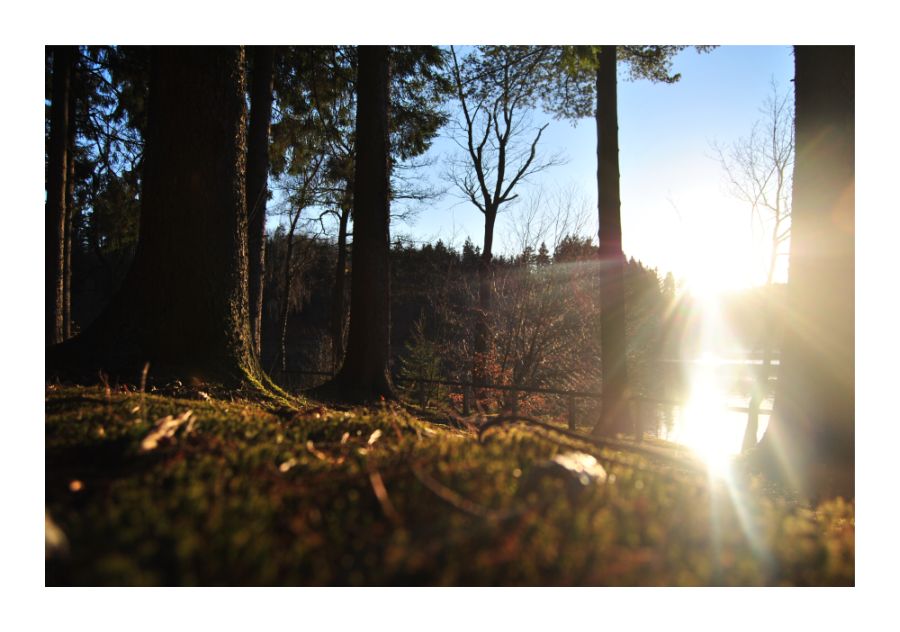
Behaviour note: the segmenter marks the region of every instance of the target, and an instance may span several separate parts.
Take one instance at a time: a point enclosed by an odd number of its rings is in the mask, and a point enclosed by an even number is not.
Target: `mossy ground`
[[[690,467],[621,449],[600,448],[541,429],[516,424],[489,430],[481,440],[471,431],[422,421],[396,408],[333,410],[313,405],[300,410],[273,409],[248,401],[227,401],[194,394],[192,399],[96,387],[48,387],[46,393],[46,505],[49,517],[65,533],[69,550],[46,561],[47,585],[346,585],[852,585],[854,581],[854,505],[837,498],[811,509],[767,490],[759,479],[737,475],[730,484],[714,482]],[[592,454],[608,473],[607,479],[587,482],[547,465],[555,455],[575,451]],[[141,444],[159,418],[193,411],[193,427],[150,451],[141,451]]]

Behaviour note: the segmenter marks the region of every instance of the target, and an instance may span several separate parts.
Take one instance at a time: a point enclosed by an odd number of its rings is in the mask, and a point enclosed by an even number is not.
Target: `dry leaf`
[[[373,445],[382,436],[382,432],[380,429],[376,429],[370,436],[367,442],[368,445]]]
[[[158,447],[161,441],[173,438],[179,428],[191,420],[193,413],[190,409],[178,416],[174,418],[170,415],[160,419],[156,423],[153,430],[144,438],[141,444],[141,451],[149,451]],[[185,434],[189,433],[193,428],[193,423],[189,423],[186,429]]]
[[[283,473],[287,472],[294,467],[297,463],[296,459],[292,458],[282,463],[279,467],[279,471]]]
[[[342,436],[340,443],[342,444],[346,444],[350,437],[350,436],[349,432],[345,432]]]
[[[316,449],[314,444],[312,440],[308,440],[306,444],[306,449],[318,458],[318,459],[323,460],[327,460],[327,455],[320,451]]]
[[[45,511],[45,559],[58,556],[65,556],[68,552],[68,542],[64,533],[61,529],[51,518],[48,512]]]

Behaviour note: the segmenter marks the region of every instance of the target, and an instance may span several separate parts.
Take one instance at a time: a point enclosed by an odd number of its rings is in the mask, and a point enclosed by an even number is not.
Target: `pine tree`
[[[245,191],[246,121],[243,48],[239,47],[164,47],[152,50],[149,107],[138,249],[124,284],[103,313],[83,334],[48,352],[48,368],[103,369],[130,379],[137,376],[145,362],[150,362],[153,374],[214,382],[233,387],[256,384],[263,378],[250,347],[247,276],[247,224]]]

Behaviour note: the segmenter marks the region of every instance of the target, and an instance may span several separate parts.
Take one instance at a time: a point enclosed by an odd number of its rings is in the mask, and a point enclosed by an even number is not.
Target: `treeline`
[[[600,357],[597,247],[587,238],[567,235],[551,253],[543,244],[536,252],[528,247],[517,256],[494,257],[495,308],[490,315],[492,338],[489,379],[491,383],[597,389],[600,385]],[[392,372],[405,377],[435,377],[471,381],[474,334],[480,315],[478,301],[480,248],[469,240],[458,250],[442,243],[418,245],[396,240],[391,249]],[[331,242],[301,236],[292,266],[295,271],[285,363],[281,365],[278,315],[284,296],[284,288],[278,272],[284,264],[284,230],[277,231],[270,239],[266,294],[268,298],[264,315],[263,353],[264,367],[332,371],[331,306],[337,245]],[[626,289],[629,308],[630,360],[636,367],[646,365],[663,349],[665,311],[675,300],[675,284],[671,275],[661,280],[656,271],[630,259],[626,272]]]

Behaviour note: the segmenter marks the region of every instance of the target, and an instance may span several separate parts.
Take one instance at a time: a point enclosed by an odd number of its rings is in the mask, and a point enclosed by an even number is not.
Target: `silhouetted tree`
[[[617,47],[601,46],[597,54],[596,89],[597,100],[595,109],[597,135],[600,281],[601,325],[601,362],[603,375],[601,409],[601,421],[594,431],[599,432],[629,431],[633,422],[629,414],[625,318],[624,272],[625,260],[622,244],[619,180],[617,102]]]
[[[359,46],[358,53],[356,151],[353,204],[354,232],[353,264],[351,274],[351,305],[347,352],[341,369],[333,381],[341,397],[355,400],[396,399],[389,371],[390,349],[390,156],[389,133],[390,81],[389,52],[387,46]]]
[[[251,105],[248,130],[247,185],[249,252],[249,298],[252,347],[258,358],[261,352],[261,326],[265,262],[266,203],[268,198],[267,182],[269,171],[269,140],[273,95],[275,46],[257,46],[251,48],[253,65],[250,98]]]
[[[598,139],[598,192],[601,316],[601,344],[603,380],[601,417],[593,432],[598,434],[637,430],[629,411],[625,319],[626,309],[623,279],[625,257],[622,248],[621,215],[620,209],[617,107],[617,61],[626,62],[632,79],[644,78],[659,82],[674,83],[681,77],[670,73],[672,58],[685,46],[603,46],[555,47],[556,65],[548,65],[552,72],[544,83],[544,94],[548,107],[559,115],[574,118],[588,115],[593,101]],[[700,53],[712,47],[696,47]]]
[[[854,48],[850,46],[795,46],[796,163],[794,167],[792,225],[788,290],[788,311],[781,366],[773,416],[758,449],[758,457],[771,473],[790,485],[812,494],[838,493],[853,496],[855,375],[854,368],[855,221],[854,112]]]
[[[68,163],[68,149],[70,145],[70,82],[74,51],[71,46],[58,46],[53,48],[50,129],[46,183],[47,195],[45,210],[45,274],[46,344],[51,345],[61,342],[64,337],[64,309],[65,243],[67,216],[66,208]]]
[[[527,114],[538,96],[536,80],[549,53],[544,48],[533,46],[482,46],[459,62],[452,46],[452,73],[462,117],[460,128],[462,139],[460,143],[467,156],[450,175],[457,188],[484,216],[484,234],[479,267],[479,300],[475,334],[473,374],[476,381],[484,381],[485,363],[491,347],[490,315],[492,311],[493,255],[494,229],[498,213],[504,205],[516,198],[515,188],[527,177],[554,164],[559,160],[537,160],[537,147],[546,124],[533,131],[527,129]],[[522,143],[525,135],[532,140]]]
[[[779,255],[786,255],[784,248],[790,237],[791,181],[794,158],[794,128],[793,95],[789,92],[781,95],[773,81],[771,94],[766,100],[762,109],[766,119],[754,124],[749,137],[739,139],[727,150],[714,144],[734,195],[751,206],[751,221],[756,218],[764,230],[770,230],[766,285],[773,286]],[[773,337],[776,327],[773,321],[774,305],[765,304],[762,316],[766,323],[762,330],[762,362],[757,383],[753,389],[753,399],[750,405],[751,410],[743,442],[743,450],[749,450],[757,444],[759,404],[766,394],[771,361],[777,342]],[[773,293],[769,292],[764,295],[770,300]]]
[[[242,387],[263,378],[251,349],[248,302],[247,215],[245,192],[246,126],[244,55],[242,47],[159,47],[152,50],[149,102],[138,249],[127,278],[107,308],[83,334],[48,352],[48,367],[101,368],[121,374],[135,375],[148,360],[157,375],[173,375]]]

